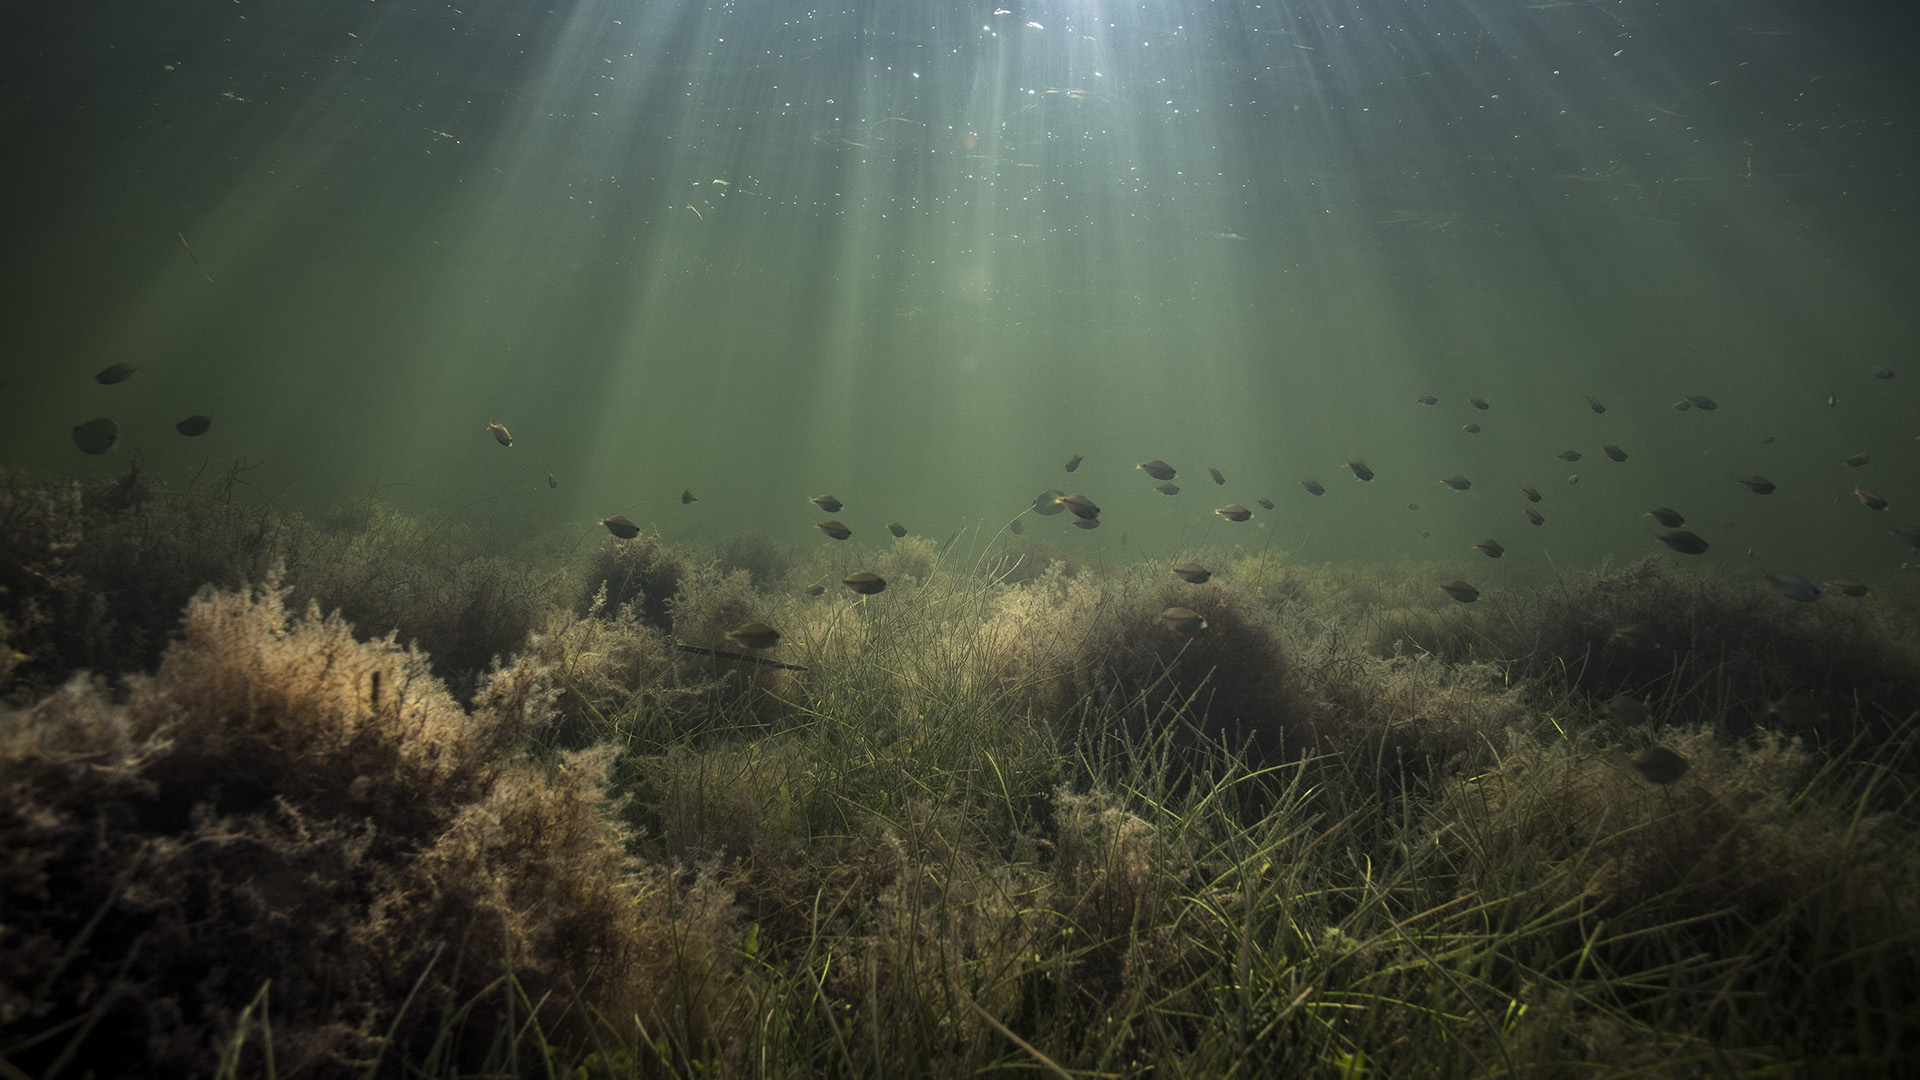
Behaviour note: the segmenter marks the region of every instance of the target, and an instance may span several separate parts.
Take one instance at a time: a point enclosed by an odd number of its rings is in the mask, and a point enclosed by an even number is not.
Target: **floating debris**
[[[1622,449],[1612,444],[1606,444],[1601,448],[1607,457],[1616,462],[1625,462],[1628,456]]]
[[[887,582],[880,575],[867,571],[858,571],[842,579],[841,583],[859,595],[875,595],[887,589]]]
[[[1689,531],[1676,531],[1658,536],[1660,541],[1671,549],[1682,554],[1695,555],[1702,554],[1710,547],[1704,539]]]
[[[1419,396],[1416,400],[1420,404],[1428,406],[1432,406],[1436,404],[1438,399],[1430,393],[1426,393]]]
[[[1895,377],[1895,373],[1891,368],[1883,364],[1873,363],[1866,366],[1867,371],[1872,377],[1889,380]]]
[[[119,424],[108,418],[103,417],[91,420],[75,426],[72,430],[72,438],[77,447],[85,453],[92,455],[104,454],[113,448],[117,442],[119,431]]]
[[[1718,407],[1716,401],[1711,397],[1704,395],[1689,395],[1685,400],[1693,406],[1703,411],[1715,411]]]
[[[1866,584],[1856,580],[1848,579],[1832,579],[1822,583],[1824,588],[1851,598],[1857,598],[1867,596],[1870,590]]]
[[[1316,496],[1324,495],[1325,489],[1316,479],[1302,479],[1299,484],[1310,494]],[[1370,471],[1366,476],[1362,476],[1361,479],[1369,479],[1371,475]]]
[[[1490,558],[1501,558],[1506,550],[1496,541],[1492,539],[1487,539],[1472,545]]]
[[[607,528],[610,533],[621,539],[632,539],[638,536],[641,530],[636,524],[624,516],[617,515],[602,520],[600,523]]]
[[[1861,451],[1848,456],[1842,461],[1846,466],[1853,467],[1862,467],[1868,465],[1870,460],[1869,452]]]
[[[1878,511],[1887,509],[1889,504],[1886,499],[1873,492],[1856,488],[1853,493],[1862,505],[1869,509]]]
[[[176,423],[175,428],[178,433],[187,437],[197,437],[203,435],[209,431],[212,423],[211,417],[203,414],[188,417]]]
[[[838,520],[829,520],[816,523],[815,527],[831,538],[843,541],[849,539],[852,531]]]
[[[1195,563],[1187,562],[1170,567],[1170,572],[1184,581],[1193,584],[1201,584],[1207,582],[1211,576],[1211,572]]]
[[[1462,429],[1465,433],[1474,434],[1481,433],[1482,429],[1479,424],[1473,423],[1464,424]]]
[[[1481,596],[1479,590],[1464,581],[1456,580],[1442,583],[1438,586],[1456,601],[1463,603],[1473,603]]]
[[[1603,414],[1607,411],[1605,405],[1591,395],[1582,395],[1589,407],[1595,414]]]
[[[1542,497],[1540,493],[1537,489],[1530,487],[1521,487],[1521,491],[1529,501],[1537,503],[1541,501]]]
[[[1078,518],[1085,520],[1092,520],[1097,519],[1100,513],[1100,508],[1087,497],[1080,494],[1067,494],[1058,496],[1057,503],[1068,510]]]
[[[1217,485],[1224,485],[1226,482],[1224,477],[1220,470],[1216,468],[1209,468],[1208,472]]]
[[[139,369],[130,366],[123,362],[117,362],[96,374],[95,378],[97,382],[103,385],[113,385],[126,381]]]
[[[1777,490],[1777,485],[1763,476],[1755,475],[1738,478],[1735,482],[1758,495],[1765,495],[1770,494]]]
[[[1581,459],[1583,455],[1578,451],[1569,449],[1561,452],[1556,455],[1559,459],[1570,463],[1575,462]]]
[[[683,489],[680,499],[681,503],[685,505],[698,501],[698,497],[693,494],[689,489]]]
[[[1239,504],[1231,504],[1218,509],[1214,512],[1230,522],[1243,522],[1249,520],[1252,515],[1249,509]]]
[[[837,514],[845,508],[842,501],[829,494],[811,498],[809,501],[823,511],[829,514]]]
[[[1476,409],[1484,411],[1490,409],[1490,405],[1484,398],[1478,397],[1470,397],[1468,400]]]
[[[1666,746],[1652,746],[1636,752],[1630,758],[1632,766],[1645,781],[1662,786],[1674,783],[1686,774],[1690,766],[1687,759]]]
[[[1460,475],[1457,474],[1440,479],[1439,483],[1455,491],[1464,491],[1470,489],[1471,483],[1468,479]]]
[[[900,522],[889,522],[887,528],[892,535],[897,538],[905,537],[909,532]]]
[[[513,440],[508,430],[502,424],[490,422],[486,430],[502,447],[509,447],[513,446]]]
[[[1539,526],[1544,525],[1546,519],[1539,512],[1531,507],[1522,508],[1527,518],[1532,525]]]
[[[759,622],[748,622],[728,632],[726,636],[745,648],[757,650],[774,648],[783,637],[779,631],[767,624]]]
[[[1159,484],[1155,485],[1154,490],[1164,495],[1170,496],[1177,495],[1181,489],[1175,484],[1171,482],[1164,482]]]
[[[1049,489],[1036,496],[1032,508],[1037,513],[1043,516],[1051,516],[1062,512],[1066,508],[1060,501],[1066,493],[1056,489]]]
[[[1167,607],[1159,616],[1162,626],[1168,630],[1183,634],[1192,634],[1206,629],[1208,625],[1207,620],[1199,613],[1191,609],[1182,607]]]
[[[1139,464],[1135,467],[1145,472],[1153,479],[1164,481],[1169,481],[1177,478],[1177,470],[1165,462],[1158,459],[1154,459]]]
[[[1263,497],[1257,500],[1257,504],[1266,510],[1270,511],[1275,509],[1275,504],[1271,499]]]
[[[1657,507],[1646,511],[1646,515],[1651,517],[1661,526],[1672,529],[1682,527],[1685,523],[1685,519],[1681,514],[1671,508]]]
[[[1817,600],[1821,594],[1819,589],[1805,577],[1790,573],[1775,573],[1767,575],[1767,579],[1777,592],[1789,599],[1799,602],[1811,602]]]
[[[1070,473],[1075,472],[1084,459],[1081,455],[1076,454],[1069,459],[1065,465],[1065,471]]]

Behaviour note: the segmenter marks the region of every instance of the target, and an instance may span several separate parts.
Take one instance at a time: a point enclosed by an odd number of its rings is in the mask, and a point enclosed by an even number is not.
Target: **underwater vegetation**
[[[1435,567],[1298,566],[1277,553],[1192,549],[1164,562],[1112,565],[1072,558],[1028,534],[974,546],[876,534],[799,550],[748,537],[707,550],[600,530],[578,550],[540,537],[505,546],[366,502],[312,520],[236,497],[239,472],[172,491],[137,472],[85,484],[5,476],[0,530],[0,1070],[11,1076],[885,1076],[1005,1072],[1118,1075],[1883,1075],[1903,1069],[1920,1037],[1920,824],[1914,806],[1920,699],[1911,585],[1891,579],[1866,596],[1798,603],[1763,580],[1723,579],[1660,559],[1565,574],[1538,589],[1488,589],[1466,604],[1435,587]]]

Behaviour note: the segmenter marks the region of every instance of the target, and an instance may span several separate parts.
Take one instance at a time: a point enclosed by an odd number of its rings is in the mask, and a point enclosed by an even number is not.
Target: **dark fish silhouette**
[[[1175,484],[1171,482],[1164,482],[1154,486],[1154,490],[1164,495],[1172,496],[1178,494],[1181,489]]]
[[[1762,476],[1752,475],[1736,479],[1736,483],[1759,495],[1765,495],[1773,493],[1778,488],[1773,482]]]
[[[1484,411],[1489,409],[1490,405],[1484,398],[1478,397],[1469,397],[1469,402],[1477,409]]]
[[[1870,460],[1869,452],[1862,451],[1851,455],[1845,458],[1843,463],[1850,467],[1862,467],[1868,465]]]
[[[639,527],[626,517],[617,515],[602,520],[601,523],[615,536],[622,539],[632,539],[638,536],[640,532]]]
[[[1009,523],[1009,531],[1014,535],[1018,536],[1024,534],[1024,526],[1020,519],[1016,518]]]
[[[1077,518],[1069,523],[1074,527],[1084,530],[1091,530],[1100,527],[1100,521],[1096,518]]]
[[[689,489],[684,489],[680,500],[684,506],[699,500]]]
[[[1651,631],[1637,624],[1630,624],[1616,629],[1611,637],[1610,642],[1634,651],[1643,652],[1653,651],[1659,647],[1658,639]]]
[[[1886,499],[1872,492],[1856,488],[1853,493],[1862,505],[1873,510],[1885,510],[1889,505]]]
[[[832,495],[817,496],[808,500],[824,512],[831,514],[836,514],[844,508],[844,504]]]
[[[1208,472],[1217,485],[1224,485],[1226,482],[1224,477],[1218,468],[1209,468]]]
[[[1207,628],[1207,621],[1199,612],[1183,607],[1168,607],[1159,616],[1162,626],[1170,631],[1185,634],[1194,634]]]
[[[1326,489],[1315,479],[1305,479],[1300,481],[1301,486],[1310,494],[1316,496],[1324,495]],[[1368,472],[1367,476],[1362,476],[1361,479],[1369,479],[1372,473]],[[1356,470],[1356,475],[1360,474]]]
[[[1530,523],[1536,526],[1544,525],[1546,519],[1536,510],[1531,507],[1525,507],[1524,511]]]
[[[1437,398],[1429,393],[1421,395],[1416,399],[1418,403],[1429,406],[1437,404]]]
[[[72,438],[77,447],[85,453],[93,455],[103,454],[112,449],[117,442],[120,427],[110,419],[102,417],[75,426],[72,430]]]
[[[1501,558],[1506,550],[1496,541],[1492,539],[1487,539],[1472,545],[1490,558]]]
[[[1911,525],[1892,528],[1891,532],[1904,543],[1911,547],[1920,548],[1920,525]]]
[[[1031,508],[1037,513],[1043,516],[1051,516],[1065,511],[1065,506],[1059,501],[1067,493],[1054,489],[1049,489],[1037,495]]]
[[[1084,495],[1076,494],[1067,494],[1058,497],[1057,502],[1077,517],[1084,520],[1092,520],[1097,519],[1100,513],[1100,508]]]
[[[1824,588],[1848,597],[1857,598],[1867,596],[1870,590],[1867,585],[1856,580],[1846,579],[1833,579],[1822,583]]]
[[[1154,459],[1139,464],[1135,467],[1145,472],[1153,479],[1164,481],[1170,481],[1176,478],[1178,471],[1163,461]]]
[[[1576,462],[1582,458],[1582,454],[1574,450],[1565,450],[1556,455],[1559,459],[1569,462]]]
[[[96,374],[95,378],[97,382],[103,385],[114,385],[125,381],[139,370],[123,362],[117,362]]]
[[[1472,603],[1480,597],[1480,591],[1466,582],[1457,580],[1441,583],[1439,587],[1449,595],[1454,600],[1463,603]]]
[[[1874,377],[1882,379],[1893,379],[1895,374],[1891,368],[1883,364],[1874,363],[1867,365],[1866,369],[1868,373]]]
[[[1713,411],[1717,409],[1717,402],[1711,397],[1704,395],[1689,395],[1685,400],[1693,406],[1703,411]]]
[[[1170,572],[1187,583],[1200,584],[1207,582],[1211,576],[1211,572],[1195,563],[1187,562],[1170,567]]]
[[[1682,554],[1696,555],[1704,553],[1708,548],[1708,543],[1696,534],[1686,531],[1676,531],[1657,537],[1660,541],[1671,549]]]
[[[1529,487],[1522,487],[1521,490],[1528,500],[1536,503],[1541,501],[1542,497],[1536,489]]]
[[[1620,448],[1611,444],[1605,444],[1602,448],[1607,457],[1616,462],[1623,462],[1627,460],[1628,455]]]
[[[1683,777],[1689,769],[1689,760],[1665,746],[1653,746],[1635,752],[1630,759],[1632,766],[1643,779],[1651,783],[1662,786],[1674,783]]]
[[[212,423],[211,417],[203,414],[188,417],[176,423],[175,427],[177,432],[183,436],[194,437],[203,435],[209,431]]]
[[[1263,497],[1256,501],[1264,510],[1272,510],[1276,507],[1272,500]]]
[[[1462,429],[1465,433],[1474,434],[1481,433],[1482,429],[1479,424],[1473,423],[1464,424]]]
[[[1214,512],[1231,522],[1243,522],[1249,520],[1252,516],[1251,511],[1239,504],[1231,504],[1218,509]]]
[[[841,583],[856,593],[863,595],[873,595],[885,590],[888,585],[884,578],[872,572],[860,571],[843,578]]]
[[[726,636],[745,648],[756,650],[768,649],[776,646],[783,637],[779,631],[767,624],[759,622],[748,622],[728,632]]]
[[[556,476],[551,472],[548,473],[547,480],[550,489],[559,487]]]
[[[1362,461],[1355,460],[1347,462],[1347,466],[1356,478],[1362,481],[1370,481],[1374,479],[1375,473]]]
[[[1595,398],[1589,395],[1582,395],[1592,411],[1597,414],[1603,414],[1607,411],[1605,405]]]
[[[1071,473],[1077,470],[1084,458],[1080,455],[1076,454],[1069,459],[1065,466],[1065,471]]]
[[[486,430],[502,447],[511,447],[513,443],[512,437],[503,425],[490,422]]]
[[[1470,489],[1472,483],[1465,477],[1456,474],[1442,479],[1437,482],[1455,491],[1464,491]]]
[[[1654,519],[1658,524],[1668,528],[1678,528],[1685,524],[1685,518],[1676,511],[1665,507],[1657,507],[1647,511],[1646,514]]]
[[[907,535],[908,531],[900,522],[890,522],[886,527],[892,535],[897,538],[903,537]]]
[[[1799,602],[1812,602],[1820,597],[1820,590],[1804,577],[1796,574],[1786,573],[1768,574],[1768,581],[1781,595]]]
[[[851,537],[851,530],[835,519],[816,523],[815,527],[831,538],[843,541]]]

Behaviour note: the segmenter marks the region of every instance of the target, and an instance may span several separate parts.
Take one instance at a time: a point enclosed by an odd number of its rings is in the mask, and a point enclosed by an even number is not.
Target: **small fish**
[[[1891,368],[1883,364],[1871,363],[1866,366],[1867,373],[1876,378],[1889,380],[1895,377],[1895,373]]]
[[[1650,712],[1647,702],[1622,692],[1609,699],[1602,707],[1601,713],[1619,723],[1631,726],[1643,725],[1650,717]]]
[[[1822,583],[1824,588],[1848,597],[1857,598],[1867,596],[1870,590],[1866,584],[1853,579],[1832,579]]]
[[[1829,408],[1835,407],[1837,404],[1837,397],[1835,393],[1829,392],[1826,403]]]
[[[1227,520],[1233,522],[1243,522],[1249,520],[1252,515],[1250,510],[1239,504],[1230,504],[1217,510],[1214,512]]]
[[[615,515],[599,522],[604,526],[616,537],[623,539],[633,539],[639,535],[641,529],[629,519],[623,516]]]
[[[1024,534],[1024,525],[1020,519],[1016,518],[1011,521],[1008,527],[1010,532],[1014,535],[1018,536]]]
[[[1784,597],[1799,602],[1811,602],[1817,600],[1821,591],[1803,576],[1789,573],[1775,573],[1767,575],[1768,582]]]
[[[1758,495],[1765,495],[1773,493],[1778,488],[1773,482],[1762,476],[1755,475],[1738,478],[1735,482]]]
[[[1071,473],[1077,470],[1083,459],[1082,455],[1075,454],[1065,463],[1065,471]]]
[[[1316,479],[1304,479],[1300,481],[1301,486],[1310,494],[1316,496],[1324,495],[1325,489]],[[1360,477],[1364,479],[1370,478],[1371,474],[1370,471],[1366,476]]]
[[[1356,478],[1362,481],[1370,481],[1374,479],[1375,474],[1364,461],[1355,460],[1347,462],[1347,466]]]
[[[1776,436],[1772,434],[1767,434],[1761,441],[1761,445],[1772,445],[1776,440]]]
[[[1580,480],[1579,474],[1570,474],[1566,479],[1566,483],[1570,486],[1577,485]]]
[[[1892,528],[1890,532],[1904,543],[1911,547],[1920,548],[1920,525],[1911,525]]]
[[[177,432],[183,436],[194,437],[203,435],[209,431],[212,423],[211,417],[203,414],[188,417],[176,423],[175,427]]]
[[[1165,462],[1158,459],[1154,459],[1139,464],[1135,467],[1145,472],[1153,479],[1164,481],[1169,481],[1177,478],[1177,470]]]
[[[1473,423],[1464,424],[1462,429],[1464,433],[1475,434],[1481,433],[1482,429],[1479,424]]]
[[[1773,719],[1791,727],[1802,727],[1827,717],[1827,711],[1811,696],[1799,693],[1789,693],[1770,703],[1766,713]]]
[[[815,527],[831,538],[844,541],[851,537],[851,530],[835,519],[816,523]]]
[[[745,648],[752,650],[770,649],[778,644],[782,637],[779,631],[767,624],[759,622],[748,622],[728,632],[726,636]]]
[[[1555,456],[1568,463],[1575,462],[1582,459],[1582,454],[1577,451],[1569,449],[1561,452]]]
[[[858,571],[842,579],[841,583],[859,595],[874,595],[885,590],[887,586],[885,579],[874,573],[866,571]]]
[[[1420,404],[1428,406],[1432,406],[1436,404],[1438,399],[1430,393],[1426,393],[1419,396],[1416,400]]]
[[[1479,590],[1464,581],[1457,580],[1441,583],[1439,587],[1457,602],[1466,603],[1476,602],[1480,595]]]
[[[97,382],[103,385],[112,385],[124,382],[139,370],[123,362],[117,362],[96,374],[95,378]]]
[[[1154,486],[1154,490],[1164,495],[1172,496],[1178,494],[1181,489],[1175,484],[1171,482],[1164,482]]]
[[[1470,489],[1472,483],[1465,477],[1455,474],[1437,481],[1455,491],[1464,491]]]
[[[1689,400],[1681,399],[1673,404],[1672,408],[1676,411],[1684,412],[1692,409],[1692,404]]]
[[[1616,462],[1625,462],[1628,456],[1622,449],[1612,444],[1605,444],[1602,448],[1607,457]]]
[[[1057,497],[1057,503],[1068,510],[1078,518],[1085,520],[1092,520],[1097,519],[1100,513],[1100,508],[1084,495],[1076,494],[1067,494]]]
[[[1539,512],[1531,507],[1522,508],[1527,518],[1532,525],[1539,526],[1544,525],[1546,519]]]
[[[1217,485],[1224,485],[1226,482],[1222,472],[1216,468],[1209,468],[1208,472]]]
[[[1856,488],[1853,493],[1862,505],[1869,509],[1879,511],[1887,509],[1889,504],[1886,499],[1873,492]]]
[[[683,489],[680,500],[684,506],[699,500],[689,489]]]
[[[1484,398],[1478,397],[1470,397],[1468,400],[1476,409],[1484,411],[1489,409],[1490,405]]]
[[[1537,489],[1530,487],[1522,487],[1521,490],[1527,499],[1531,502],[1539,503],[1543,498]]]
[[[826,590],[825,586],[820,584],[813,584],[808,586],[805,590],[806,595],[817,597],[823,595]]]
[[[844,508],[844,504],[834,496],[829,494],[811,498],[809,501],[822,511],[829,514],[837,514]]]
[[[1686,399],[1691,405],[1703,411],[1713,411],[1717,409],[1717,402],[1711,397],[1704,395],[1689,395]]]
[[[1257,504],[1264,509],[1270,511],[1276,508],[1274,502],[1270,499],[1264,497],[1257,500]]]
[[[1210,571],[1192,562],[1187,562],[1170,567],[1170,572],[1184,581],[1193,584],[1202,584],[1208,581],[1211,576]]]
[[[1619,645],[1632,651],[1649,652],[1659,648],[1658,638],[1651,631],[1637,624],[1630,624],[1616,629],[1610,639],[1610,643]]]
[[[906,537],[908,531],[900,522],[890,522],[887,526],[888,531],[896,538]]]
[[[1682,778],[1689,769],[1689,762],[1685,757],[1665,746],[1653,746],[1635,752],[1630,759],[1633,768],[1645,781],[1662,786],[1672,784]]]
[[[1069,523],[1074,527],[1084,530],[1090,530],[1098,528],[1101,522],[1096,518],[1086,519],[1077,518]]]
[[[101,417],[75,426],[71,431],[72,438],[77,447],[85,453],[92,455],[104,454],[113,448],[117,442],[120,427],[112,419]]]
[[[1192,634],[1206,629],[1208,625],[1207,620],[1199,613],[1191,609],[1182,607],[1168,607],[1159,616],[1162,626],[1167,630],[1183,634]]]
[[[1589,395],[1583,395],[1588,406],[1595,414],[1603,414],[1607,411],[1605,405],[1597,399]]]
[[[1845,458],[1843,462],[1846,466],[1853,467],[1862,467],[1868,465],[1870,460],[1869,452],[1864,451],[1852,454]]]
[[[1034,498],[1032,509],[1037,513],[1043,516],[1051,516],[1062,512],[1066,507],[1059,501],[1067,493],[1054,489],[1047,489]]]
[[[1506,550],[1496,541],[1492,539],[1487,539],[1472,545],[1490,558],[1501,558]]]
[[[1685,518],[1676,511],[1665,507],[1657,507],[1646,511],[1646,515],[1651,517],[1660,525],[1667,528],[1679,528],[1685,524]]]
[[[1658,536],[1660,541],[1671,549],[1682,554],[1696,555],[1704,553],[1710,547],[1705,540],[1692,532],[1684,531],[1676,531]]]
[[[1410,502],[1406,504],[1406,509],[1409,511],[1419,511],[1421,508],[1417,502]]]
[[[547,476],[547,481],[550,489],[556,489],[559,485],[556,476],[550,471]]]

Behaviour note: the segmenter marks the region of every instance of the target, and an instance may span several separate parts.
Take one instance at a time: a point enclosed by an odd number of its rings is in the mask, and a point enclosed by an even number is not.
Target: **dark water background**
[[[1911,554],[1888,529],[1920,520],[1919,181],[1914,5],[1789,2],[1043,4],[583,2],[8,3],[0,20],[0,215],[0,461],[41,474],[119,469],[132,454],[177,483],[206,462],[255,461],[251,491],[309,511],[368,495],[508,534],[578,529],[616,511],[685,538],[749,534],[820,544],[808,495],[836,493],[860,542],[895,518],[927,536],[1004,523],[1046,486],[1086,492],[1107,509],[1097,532],[1031,519],[1029,531],[1123,558],[1167,555],[1183,543],[1275,544],[1312,561],[1452,560],[1484,582],[1661,551],[1644,509],[1672,505],[1715,545],[1699,564],[1877,578]],[[103,414],[124,428],[112,455],[81,456],[69,428]],[[1132,464],[1156,456],[1181,467],[1183,494],[1168,500]],[[1210,510],[1266,496],[1279,508],[1233,526]],[[204,439],[182,439],[171,425],[194,412],[216,418]],[[1543,528],[1522,519],[1521,484],[1542,490]],[[90,378],[116,360],[142,369],[117,387]],[[1467,546],[1491,535],[1511,552],[1493,565]],[[1856,484],[1894,502],[1876,515],[1851,497]],[[1780,484],[1763,498],[1732,482],[1752,472]],[[1714,396],[1717,412],[1670,408],[1688,393]],[[1365,458],[1380,479],[1360,485],[1342,464]],[[513,430],[511,450],[485,436],[489,420]],[[1456,472],[1475,486],[1456,495],[1435,482]]]

